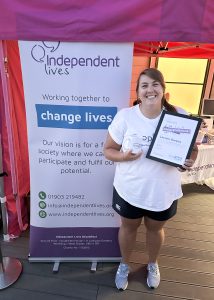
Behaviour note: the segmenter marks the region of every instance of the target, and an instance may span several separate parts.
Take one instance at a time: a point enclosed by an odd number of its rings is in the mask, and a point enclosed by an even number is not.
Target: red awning
[[[214,44],[197,43],[189,42],[145,42],[141,43],[135,43],[134,51],[134,55],[139,56],[144,56],[163,57],[186,58],[206,58],[210,59],[214,58]]]

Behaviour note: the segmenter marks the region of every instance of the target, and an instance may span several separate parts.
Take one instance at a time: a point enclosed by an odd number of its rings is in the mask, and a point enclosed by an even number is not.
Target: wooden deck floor
[[[127,290],[123,292],[118,292],[114,285],[114,278],[117,267],[117,263],[99,263],[95,273],[90,273],[91,263],[65,262],[60,264],[59,273],[52,273],[53,263],[28,263],[28,243],[29,241],[28,232],[23,233],[22,237],[10,242],[1,242],[3,256],[15,257],[20,259],[23,265],[23,272],[17,281],[13,285],[6,289],[0,291],[0,300],[27,300],[29,299],[50,300],[83,299],[88,300],[118,300],[122,299],[143,300],[197,299],[200,300],[214,300],[214,191],[205,186],[192,184],[183,186],[184,194],[184,198],[180,201],[179,206],[178,213],[174,219],[169,221],[166,228],[166,240],[160,256],[159,262],[161,274],[161,283],[158,289],[153,290],[148,289],[146,285],[146,265],[147,257],[145,254],[144,229],[143,224],[138,233],[136,246],[131,259],[131,263],[132,271],[130,275],[129,285]]]

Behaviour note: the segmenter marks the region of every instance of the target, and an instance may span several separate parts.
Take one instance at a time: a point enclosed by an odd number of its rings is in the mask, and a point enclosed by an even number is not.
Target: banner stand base
[[[93,273],[96,272],[98,262],[119,262],[121,261],[121,257],[98,257],[94,258],[86,257],[62,257],[55,257],[51,258],[45,257],[30,257],[30,254],[28,257],[29,262],[53,262],[54,264],[53,269],[53,273],[57,273],[59,270],[60,261],[61,262],[91,262],[91,267],[90,271]]]
[[[61,262],[58,261],[54,262],[53,273],[57,273],[59,271],[59,267],[60,263]]]
[[[91,269],[89,270],[93,273],[95,273],[97,269],[97,261],[93,261],[91,264]],[[53,273],[57,273],[59,271],[59,267],[60,263],[61,262],[58,261],[54,262]]]
[[[54,264],[53,269],[53,273],[58,273],[59,269],[59,265],[60,263],[59,261],[55,261]],[[94,273],[97,271],[97,261],[92,261],[91,266],[91,272]]]
[[[119,262],[121,261],[121,257],[31,257],[29,254],[28,258],[29,262],[51,262],[56,263],[56,267],[60,262],[95,262],[96,264],[99,262]]]
[[[91,265],[91,271],[92,273],[96,272],[97,268],[97,261],[93,261]]]

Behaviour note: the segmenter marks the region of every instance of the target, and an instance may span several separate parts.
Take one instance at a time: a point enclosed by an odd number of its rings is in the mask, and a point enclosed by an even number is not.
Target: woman
[[[128,287],[129,259],[136,239],[137,229],[141,225],[143,217],[146,230],[146,241],[149,261],[147,268],[148,272],[147,279],[147,283],[150,288],[157,288],[160,282],[160,274],[158,266],[158,256],[162,245],[164,241],[164,226],[168,219],[172,218],[176,213],[177,207],[177,199],[182,198],[181,180],[179,171],[187,170],[191,168],[197,156],[197,146],[194,146],[190,159],[186,159],[182,169],[171,166],[149,159],[145,157],[163,109],[186,114],[183,109],[174,107],[167,102],[164,96],[165,88],[165,82],[162,74],[158,69],[150,68],[143,71],[139,76],[136,89],[139,104],[132,107],[123,109],[118,112],[110,126],[107,138],[104,147],[104,154],[106,158],[117,163],[114,180],[113,205],[114,210],[121,216],[121,225],[119,231],[119,242],[122,259],[115,278],[116,287],[120,290],[124,290]],[[140,145],[140,151],[131,149],[133,143]]]

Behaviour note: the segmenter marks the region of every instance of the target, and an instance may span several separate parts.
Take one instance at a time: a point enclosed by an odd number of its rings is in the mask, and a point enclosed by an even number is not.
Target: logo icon
[[[42,191],[41,190],[38,194],[39,198],[42,200],[46,199],[46,193]]]
[[[119,212],[121,208],[122,207],[118,204],[116,204],[116,208]]]
[[[42,209],[45,209],[47,205],[46,204],[44,201],[40,201],[39,203],[39,207]]]
[[[42,45],[37,44],[33,46],[33,48],[31,50],[31,55],[33,59],[37,62],[42,63],[44,62],[44,59],[47,53],[51,52],[51,53],[55,52],[58,48],[60,44],[60,42],[42,42]]]
[[[48,215],[47,214],[44,210],[40,210],[39,212],[39,216],[42,218],[44,218]]]

